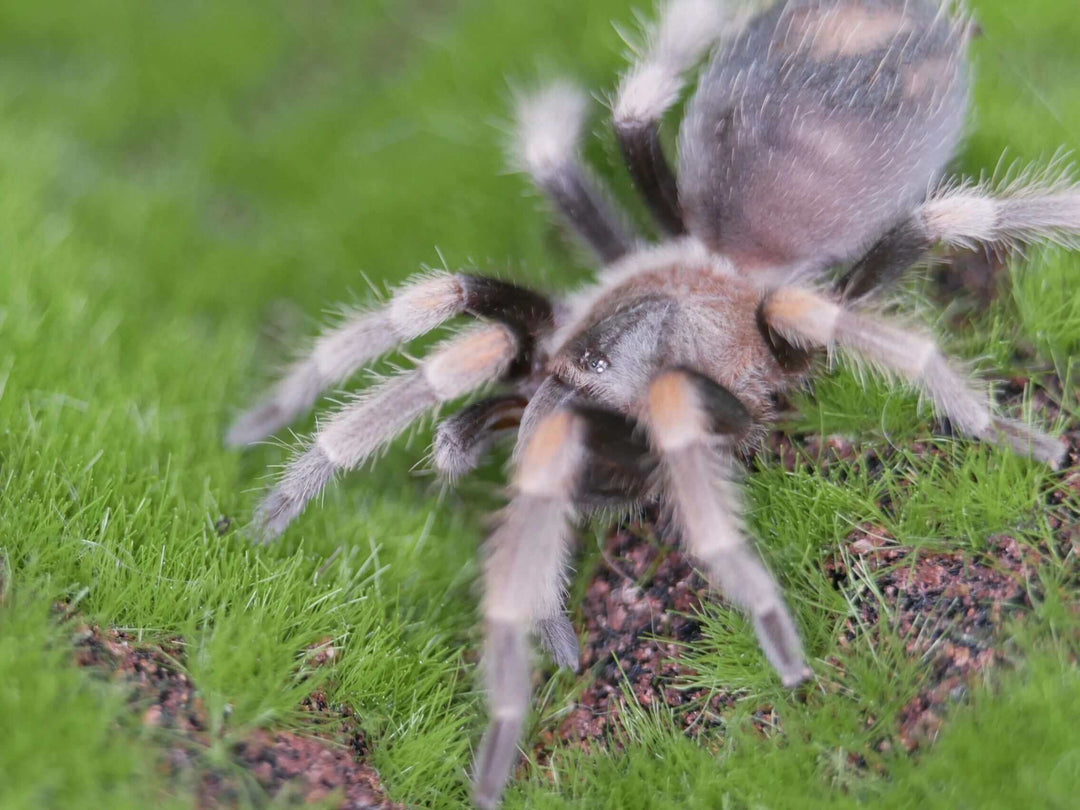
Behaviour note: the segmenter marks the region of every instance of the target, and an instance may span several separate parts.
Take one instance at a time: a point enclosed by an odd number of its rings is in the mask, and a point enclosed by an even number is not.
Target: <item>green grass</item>
[[[295,707],[316,686],[356,708],[372,738],[375,761],[395,799],[435,807],[465,806],[470,748],[483,722],[475,685],[477,549],[494,490],[488,477],[440,499],[432,479],[410,472],[426,434],[395,448],[373,474],[351,475],[272,549],[252,549],[237,530],[220,539],[213,526],[223,514],[244,523],[270,468],[287,457],[276,445],[241,454],[222,448],[223,428],[328,305],[366,294],[366,280],[394,284],[425,263],[473,266],[563,288],[584,270],[526,193],[523,179],[503,173],[501,122],[508,108],[508,80],[571,72],[588,86],[611,89],[622,46],[609,21],[632,22],[624,0],[506,2],[93,2],[2,4],[0,15],[0,805],[6,808],[191,806],[192,796],[160,776],[151,739],[128,717],[121,694],[70,664],[68,629],[50,617],[49,605],[64,598],[90,619],[150,637],[181,635],[188,667],[212,716],[213,762],[253,725],[300,724]],[[868,744],[867,713],[887,723],[918,684],[921,669],[898,648],[838,648],[837,636],[850,607],[822,573],[821,561],[861,521],[878,521],[909,545],[978,550],[992,533],[1008,531],[1035,545],[1050,538],[1040,498],[1053,479],[1045,470],[994,449],[950,442],[939,462],[906,453],[881,476],[757,469],[748,480],[751,519],[771,566],[781,574],[820,672],[834,654],[846,660],[845,690],[800,701],[780,690],[741,618],[710,606],[697,660],[702,682],[745,688],[748,699],[708,745],[683,738],[663,713],[635,716],[619,753],[563,752],[510,793],[509,806],[655,807],[928,806],[1064,806],[1080,787],[1077,654],[1080,619],[1061,591],[1075,570],[1073,558],[1048,562],[1037,575],[1036,609],[1015,631],[1012,671],[989,678],[953,716],[940,743],[917,759],[885,757],[887,776],[851,771],[843,754]],[[968,171],[992,170],[1002,151],[1029,160],[1080,145],[1080,23],[1073,0],[976,1],[985,34],[976,47],[978,122],[961,163]],[[948,343],[983,370],[1054,369],[1075,388],[1080,341],[1077,256],[1039,252],[1012,272],[1010,293]],[[868,447],[928,438],[930,417],[913,396],[839,372],[802,403],[800,429],[846,432]],[[344,650],[333,666],[301,679],[303,649],[328,635]],[[765,701],[777,706],[786,733],[762,740],[743,716]],[[548,689],[545,713],[559,710],[575,681],[564,674]],[[604,129],[593,157],[611,159],[611,139]],[[876,505],[884,492],[899,506],[887,515]],[[1076,418],[1074,389],[1062,404]]]

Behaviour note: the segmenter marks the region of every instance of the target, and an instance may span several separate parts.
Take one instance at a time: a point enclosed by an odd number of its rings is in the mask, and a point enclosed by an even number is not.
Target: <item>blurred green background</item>
[[[481,702],[474,690],[476,554],[485,510],[497,502],[497,469],[449,494],[412,469],[427,434],[397,446],[374,474],[350,476],[274,548],[252,550],[237,530],[220,539],[214,525],[224,515],[244,524],[270,467],[287,457],[278,445],[238,454],[221,447],[223,429],[336,302],[354,302],[426,265],[477,267],[536,285],[564,288],[588,270],[540,210],[523,179],[504,171],[510,85],[564,73],[605,94],[613,89],[624,46],[611,23],[634,25],[634,6],[625,0],[502,2],[496,0],[53,2],[0,5],[0,807],[192,806],[195,786],[165,777],[157,765],[161,742],[129,717],[122,693],[70,665],[70,631],[49,613],[58,598],[92,620],[153,637],[182,635],[189,651],[184,662],[214,718],[206,762],[229,769],[231,744],[256,725],[304,725],[295,707],[316,686],[356,709],[372,739],[373,757],[395,799],[424,806],[465,807],[470,747],[481,727]],[[1037,544],[1050,532],[1037,516],[1048,473],[986,447],[961,446],[942,469],[916,459],[897,478],[925,476],[905,519],[874,514],[884,481],[839,482],[760,470],[750,477],[751,517],[790,593],[817,662],[836,654],[851,657],[845,690],[801,704],[782,692],[754,650],[749,628],[734,624],[749,712],[766,701],[778,707],[788,734],[762,741],[733,717],[726,733],[701,743],[684,739],[664,715],[641,714],[619,752],[565,752],[513,790],[508,804],[529,807],[1070,806],[1080,788],[1076,605],[1042,598],[1016,636],[1014,666],[982,684],[938,745],[917,761],[895,754],[868,771],[850,771],[846,752],[865,750],[877,724],[888,725],[919,684],[918,667],[870,648],[838,652],[835,641],[849,605],[822,578],[819,561],[863,518],[885,520],[907,544],[979,549],[990,532],[1010,530]],[[1080,143],[1080,15],[1075,0],[977,0],[983,35],[975,46],[977,109],[960,167],[974,173],[993,170],[1001,157],[1042,160]],[[950,345],[1007,373],[1020,345],[1071,384],[1080,343],[1076,258],[1043,253],[1014,278],[1010,294]],[[819,403],[804,402],[803,426],[848,428],[868,443],[928,435],[931,421],[913,397],[895,397],[882,385],[865,394],[842,372],[823,385]],[[329,635],[345,650],[335,665],[302,682],[294,674],[304,646]],[[590,157],[625,192],[599,102]],[[538,722],[559,715],[576,678],[563,673],[544,690]],[[704,639],[701,666],[705,680],[725,678],[723,634]],[[1071,556],[1038,572],[1043,583],[1073,581]],[[240,803],[267,806],[255,787]]]

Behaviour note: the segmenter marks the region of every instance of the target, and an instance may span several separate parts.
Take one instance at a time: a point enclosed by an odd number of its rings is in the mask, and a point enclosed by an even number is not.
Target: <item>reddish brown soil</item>
[[[591,679],[572,711],[554,728],[541,733],[537,751],[542,755],[557,740],[586,747],[606,743],[609,732],[616,730],[626,703],[625,689],[629,689],[638,703],[647,707],[659,704],[693,708],[682,715],[686,728],[698,731],[730,700],[726,695],[714,695],[706,708],[704,691],[677,689],[677,682],[689,671],[677,661],[678,642],[691,642],[700,636],[699,624],[691,616],[706,591],[706,585],[677,549],[623,528],[608,536],[603,562],[590,581],[581,609],[585,633],[581,663]]]
[[[910,752],[935,738],[949,705],[964,698],[974,674],[1008,659],[1000,631],[1003,621],[1011,614],[1017,616],[1029,607],[1028,592],[1041,553],[1007,536],[992,537],[985,555],[918,551],[898,545],[881,526],[866,525],[854,532],[847,542],[847,556],[836,556],[826,567],[838,585],[854,589],[858,619],[848,619],[839,644],[843,649],[853,644],[861,634],[879,635],[886,630],[904,640],[905,651],[913,658],[925,661],[926,671],[922,691],[901,710],[896,739]],[[882,616],[881,602],[864,581],[869,574],[887,609],[888,617]],[[844,670],[842,656],[830,662],[840,671]]]
[[[351,715],[332,710],[318,691],[300,707],[312,715],[321,733],[305,736],[292,731],[256,730],[229,748],[233,768],[211,768],[203,754],[212,743],[206,710],[194,684],[181,670],[183,650],[179,643],[141,644],[125,632],[82,626],[76,634],[76,662],[130,688],[130,703],[146,726],[161,730],[161,742],[165,755],[163,766],[176,781],[197,786],[198,805],[203,808],[231,807],[253,798],[240,773],[248,772],[264,793],[262,799],[302,803],[338,798],[336,805],[344,810],[400,810],[402,806],[388,801],[376,771],[364,762],[368,754],[366,740]],[[312,651],[311,662],[316,665],[332,656],[332,648],[323,644]]]

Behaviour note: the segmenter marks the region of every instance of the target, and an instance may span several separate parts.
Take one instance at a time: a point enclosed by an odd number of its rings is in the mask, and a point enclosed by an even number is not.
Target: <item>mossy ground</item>
[[[569,72],[592,88],[611,89],[622,45],[610,22],[633,23],[625,0],[333,2],[4,2],[0,12],[0,801],[11,808],[191,806],[195,796],[158,768],[159,740],[130,713],[121,690],[75,668],[69,632],[51,608],[60,599],[89,620],[146,639],[183,638],[185,668],[205,702],[213,741],[203,755],[217,767],[230,767],[230,746],[258,726],[304,726],[296,707],[315,688],[363,718],[375,764],[393,798],[413,806],[465,807],[470,749],[483,723],[475,673],[477,551],[485,512],[497,499],[497,466],[450,494],[412,469],[428,433],[396,446],[375,472],[349,476],[273,548],[253,548],[240,532],[269,470],[288,455],[277,445],[239,454],[222,447],[223,429],[332,303],[365,297],[367,282],[396,283],[422,265],[473,266],[539,285],[564,288],[587,271],[504,165],[501,126],[509,107],[508,81]],[[697,682],[741,690],[722,733],[686,738],[675,718],[660,709],[625,715],[620,750],[561,750],[509,792],[510,807],[1070,806],[1080,788],[1080,682],[1075,548],[1061,548],[1045,498],[1061,478],[996,449],[942,437],[915,397],[840,370],[799,403],[798,432],[844,433],[861,448],[895,448],[885,469],[758,467],[748,478],[750,517],[770,565],[780,574],[819,671],[844,660],[844,689],[799,698],[785,692],[762,662],[748,625],[720,606],[705,606],[702,641],[692,654]],[[1002,533],[1044,550],[1022,615],[1008,625],[1009,666],[993,668],[951,712],[938,741],[915,756],[893,751],[878,768],[851,768],[848,753],[865,749],[877,723],[888,723],[919,688],[924,671],[895,636],[841,647],[853,603],[825,571],[856,525],[881,524],[906,548],[975,552]],[[1001,155],[1034,160],[1080,145],[1080,19],[1073,0],[976,0],[983,35],[975,47],[977,110],[961,168],[992,172]],[[952,349],[994,376],[1059,381],[1055,428],[1076,427],[1080,257],[1039,250],[1010,267],[1004,296],[952,329],[959,304],[929,309]],[[538,723],[566,708],[578,682],[563,672],[545,688]],[[297,676],[306,647],[329,637],[341,648],[332,665]],[[589,150],[621,189],[609,131],[596,119],[602,138]],[[751,715],[767,703],[781,719],[783,734],[761,734]],[[599,553],[585,533],[583,570]]]

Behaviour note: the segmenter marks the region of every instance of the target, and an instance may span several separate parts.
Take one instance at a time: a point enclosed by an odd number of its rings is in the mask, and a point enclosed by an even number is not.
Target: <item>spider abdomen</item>
[[[783,3],[760,16],[728,44],[720,47],[702,78],[683,125],[681,139],[680,199],[691,233],[744,268],[787,267],[815,270],[821,263],[849,261],[926,196],[943,171],[961,138],[966,113],[967,85],[964,62],[968,30],[966,20],[942,13],[938,0],[805,0]]]

